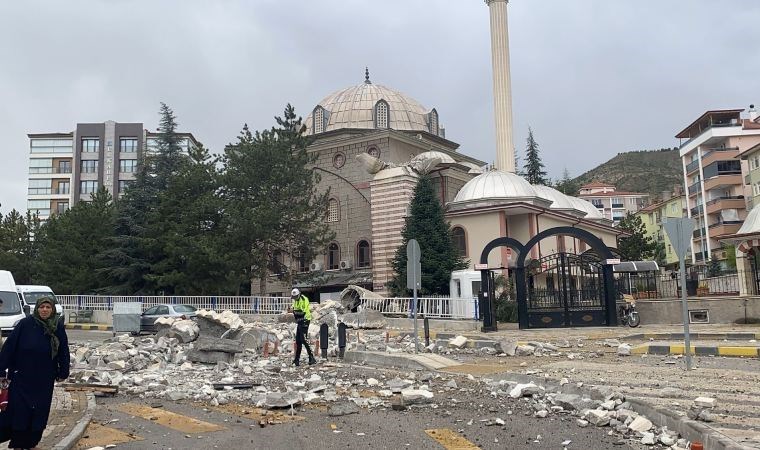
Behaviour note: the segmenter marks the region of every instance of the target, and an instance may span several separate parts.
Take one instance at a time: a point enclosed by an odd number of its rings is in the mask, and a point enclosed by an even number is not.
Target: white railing
[[[224,296],[109,296],[87,295],[58,295],[58,300],[66,311],[85,309],[104,311],[112,311],[114,302],[141,302],[143,310],[159,304],[180,304],[189,305],[202,309],[221,311],[228,310],[241,314],[277,315],[287,310],[293,301],[288,297]],[[476,298],[424,297],[418,299],[418,313],[430,318],[479,319],[478,303]],[[360,299],[360,305],[376,310],[385,315],[396,315],[409,316],[412,311],[412,298],[387,298],[385,299]]]
[[[476,320],[479,319],[478,303],[476,298],[425,297],[418,298],[418,313],[430,318],[472,319]],[[385,315],[399,315],[410,316],[413,310],[413,298],[397,298],[371,299],[360,299],[360,305],[376,310]]]
[[[84,295],[59,295],[57,298],[65,310],[74,310],[83,309],[112,311],[114,302],[141,302],[144,310],[159,304],[179,304],[190,305],[200,309],[214,310],[218,311],[229,310],[241,314],[253,314],[276,315],[282,313],[293,303],[289,297],[226,296],[106,296]]]

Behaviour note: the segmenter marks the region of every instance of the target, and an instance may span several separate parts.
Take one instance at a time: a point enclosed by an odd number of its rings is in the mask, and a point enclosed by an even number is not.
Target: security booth
[[[124,333],[139,334],[141,329],[140,325],[142,313],[142,302],[115,302],[113,305],[113,334],[120,333]]]

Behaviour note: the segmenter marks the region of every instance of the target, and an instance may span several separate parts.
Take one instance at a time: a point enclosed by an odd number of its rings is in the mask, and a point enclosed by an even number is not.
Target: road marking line
[[[82,437],[77,443],[75,449],[77,450],[88,449],[94,447],[104,447],[111,444],[120,444],[135,441],[143,441],[143,437],[129,433],[113,428],[104,426],[92,421],[87,427]]]
[[[457,433],[450,429],[444,428],[440,429],[430,429],[425,431],[431,438],[437,442],[447,450],[481,450],[479,447]]]
[[[206,422],[190,417],[175,413],[162,409],[154,408],[144,405],[139,405],[131,403],[125,403],[116,408],[125,413],[158,423],[163,426],[185,433],[201,433],[225,430],[226,428],[218,425]]]

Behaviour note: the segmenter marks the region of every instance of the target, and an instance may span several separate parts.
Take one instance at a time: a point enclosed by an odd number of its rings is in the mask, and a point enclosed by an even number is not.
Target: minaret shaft
[[[509,0],[486,0],[490,14],[490,24],[492,59],[495,127],[496,131],[496,169],[507,172],[515,172],[515,152],[513,140],[513,127],[510,65],[507,6]]]

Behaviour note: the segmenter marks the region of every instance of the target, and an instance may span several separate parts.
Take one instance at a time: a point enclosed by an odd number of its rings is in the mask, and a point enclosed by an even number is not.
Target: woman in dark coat
[[[0,351],[0,377],[7,371],[10,382],[8,408],[0,414],[0,443],[9,440],[9,448],[30,449],[37,445],[47,424],[52,401],[54,382],[69,377],[70,356],[67,337],[63,322],[56,312],[54,299],[50,297],[42,297],[37,301],[34,313],[18,322]]]

